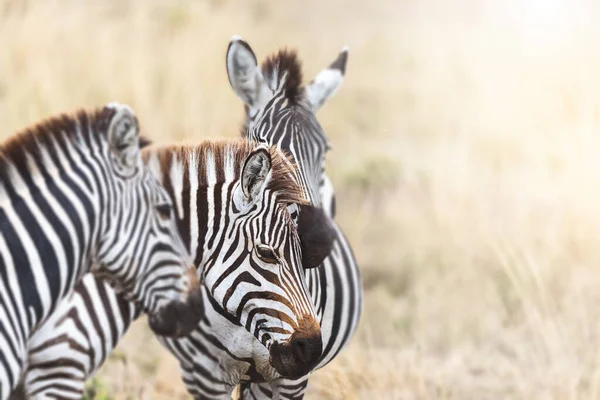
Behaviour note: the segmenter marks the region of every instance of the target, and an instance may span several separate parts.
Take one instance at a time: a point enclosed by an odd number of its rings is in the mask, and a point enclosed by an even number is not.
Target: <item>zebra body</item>
[[[87,378],[92,376],[107,358],[134,320],[142,314],[142,307],[138,304],[127,300],[122,296],[115,294],[111,286],[91,274],[86,274],[73,292],[58,305],[56,309],[32,336],[28,343],[28,367],[24,376],[21,390],[28,394],[24,398],[81,398],[84,391],[84,385]],[[80,312],[92,308],[94,304],[102,304],[102,313]]]
[[[24,131],[0,146],[0,350],[0,399],[7,399],[13,392],[26,366],[28,342],[32,334],[55,309],[60,300],[69,295],[84,273],[89,271],[108,281],[127,297],[136,301],[150,314],[150,324],[155,331],[170,335],[187,333],[199,318],[200,293],[197,277],[189,273],[189,258],[170,216],[163,214],[171,209],[171,202],[165,190],[143,165],[139,152],[137,119],[129,107],[112,103],[99,110],[58,116]]]
[[[329,227],[329,220],[321,211],[305,204],[301,189],[294,180],[295,171],[292,163],[274,149],[244,141],[229,142],[206,142],[198,146],[151,148],[144,150],[149,167],[167,189],[175,205],[179,231],[194,258],[202,283],[205,316],[192,335],[180,339],[159,338],[176,355],[183,348],[195,346],[194,338],[202,334],[202,329],[222,324],[251,327],[255,335],[247,341],[259,343],[264,371],[277,371],[296,376],[302,375],[316,363],[321,352],[321,334],[310,299],[304,285],[303,268],[316,265],[303,265],[301,255],[303,241],[315,242],[315,246],[306,253],[316,262],[320,262],[331,249],[331,228],[315,233],[311,226]],[[23,382],[27,394],[32,398],[44,398],[60,392],[60,398],[80,398],[85,380],[95,371],[136,314],[137,310],[96,279],[87,276],[68,301],[62,304],[50,321],[30,342],[29,368]],[[195,370],[195,363],[179,358],[183,369]],[[112,319],[115,329],[107,329]]]

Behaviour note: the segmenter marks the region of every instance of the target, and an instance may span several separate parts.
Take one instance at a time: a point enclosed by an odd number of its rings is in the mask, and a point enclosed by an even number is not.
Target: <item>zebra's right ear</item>
[[[307,84],[305,88],[306,96],[314,111],[316,112],[337,90],[343,82],[346,71],[346,66],[348,58],[348,47],[344,47],[337,57],[328,68],[323,69],[312,81]]]
[[[233,36],[229,44],[226,56],[226,64],[227,72],[230,84],[237,96],[251,109],[256,110],[262,108],[269,100],[272,96],[272,92],[263,76],[261,71],[258,65],[256,56],[248,44],[240,36]]]
[[[114,102],[106,105],[105,109],[110,110],[112,115],[108,124],[107,136],[111,151],[115,154],[123,169],[134,171],[141,161],[139,138],[139,123],[137,118],[132,109],[127,105]]]
[[[244,198],[244,202],[247,204],[254,202],[260,195],[264,189],[264,185],[267,183],[267,179],[271,170],[271,158],[270,154],[265,147],[260,147],[250,153],[244,164],[241,176],[241,187]]]

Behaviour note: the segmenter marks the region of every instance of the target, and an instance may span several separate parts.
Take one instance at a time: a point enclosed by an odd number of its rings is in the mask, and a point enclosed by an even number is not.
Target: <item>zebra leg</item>
[[[240,394],[240,400],[302,400],[306,390],[308,382],[308,376],[304,376],[296,380],[282,379],[276,381],[263,383],[245,383],[241,385]]]

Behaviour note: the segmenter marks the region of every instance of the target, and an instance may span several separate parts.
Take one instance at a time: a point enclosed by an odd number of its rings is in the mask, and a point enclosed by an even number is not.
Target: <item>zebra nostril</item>
[[[271,338],[270,334],[266,333],[265,333],[262,338],[261,342],[265,347],[267,344],[271,339]]]
[[[290,342],[291,347],[294,354],[299,361],[305,364],[309,364],[313,362],[318,353],[320,353],[320,340],[316,340],[310,337],[300,337],[296,338]]]
[[[322,352],[322,341],[320,332],[308,333],[303,333],[295,332],[289,340],[281,343],[276,341],[272,344],[269,350],[270,354],[270,363],[276,369],[278,373],[287,378],[295,379],[308,373],[313,369],[320,359]]]
[[[310,356],[310,351],[309,349],[310,345],[306,339],[298,339],[292,343],[293,350],[297,357],[301,362],[306,363],[308,360]]]

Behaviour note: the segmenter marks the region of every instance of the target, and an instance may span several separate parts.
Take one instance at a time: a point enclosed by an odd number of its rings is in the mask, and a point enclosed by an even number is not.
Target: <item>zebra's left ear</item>
[[[264,189],[269,174],[271,170],[271,158],[270,154],[265,147],[260,147],[250,153],[244,164],[241,176],[241,188],[245,203],[249,204],[255,201],[260,195]]]
[[[111,151],[115,154],[122,165],[120,166],[126,169],[135,169],[141,161],[139,137],[139,125],[138,120],[132,109],[126,105],[113,102],[104,107],[113,112],[107,130],[107,136]]]
[[[314,268],[320,266],[324,260],[330,253],[333,247],[336,233],[332,220],[324,213],[323,209],[314,207],[309,205],[301,205],[298,220],[298,234],[301,242],[302,258],[303,267],[306,269]]]
[[[312,106],[314,111],[317,111],[337,90],[343,81],[346,70],[346,66],[348,58],[348,47],[344,47],[334,62],[327,68],[318,73],[314,79],[306,85],[305,89],[307,98]]]

